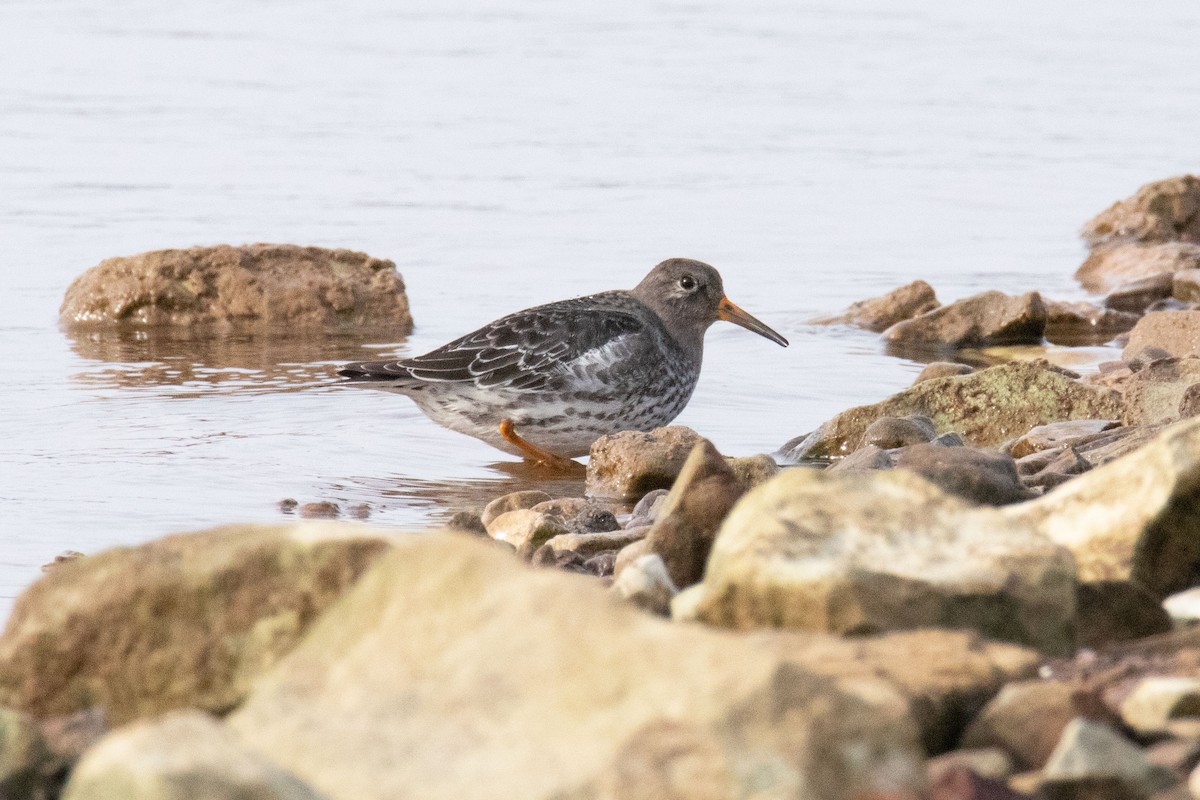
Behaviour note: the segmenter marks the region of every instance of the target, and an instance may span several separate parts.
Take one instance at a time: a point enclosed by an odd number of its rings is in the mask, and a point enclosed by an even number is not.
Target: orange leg
[[[504,418],[499,425],[499,431],[504,439],[522,451],[527,459],[561,471],[568,471],[575,472],[581,469],[582,465],[572,460],[547,451],[529,442],[516,433],[514,424],[511,419]]]

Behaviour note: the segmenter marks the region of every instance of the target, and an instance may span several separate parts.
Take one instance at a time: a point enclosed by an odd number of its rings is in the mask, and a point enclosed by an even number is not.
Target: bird
[[[398,360],[349,363],[337,371],[347,385],[380,389],[408,396],[434,422],[479,439],[507,453],[562,471],[582,468],[571,458],[585,454],[600,436],[626,430],[647,431],[669,424],[686,407],[700,376],[705,332],[717,320],[730,321],[786,348],[786,338],[727,299],[719,271],[707,263],[682,257],[659,262],[634,289],[607,291],[532,307],[500,318],[423,355]]]

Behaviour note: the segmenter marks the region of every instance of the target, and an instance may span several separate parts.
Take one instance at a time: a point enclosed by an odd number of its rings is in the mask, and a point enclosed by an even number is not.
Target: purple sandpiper
[[[376,388],[408,395],[427,416],[445,427],[476,437],[506,452],[561,469],[579,468],[569,457],[586,454],[597,437],[625,430],[647,431],[668,424],[686,407],[700,376],[705,331],[716,320],[728,320],[786,347],[787,339],[726,298],[721,277],[714,267],[694,259],[672,258],[658,264],[634,289],[610,291],[541,305],[505,316],[426,354],[402,360],[351,363],[338,371],[352,385]]]

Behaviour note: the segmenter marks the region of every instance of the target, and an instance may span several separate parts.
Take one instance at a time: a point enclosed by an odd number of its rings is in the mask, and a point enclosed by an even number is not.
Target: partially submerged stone
[[[550,570],[531,571],[474,538],[430,535],[398,544],[313,631],[228,721],[248,746],[327,794],[332,800],[407,796],[441,800],[637,797],[639,787],[668,787],[680,797],[810,796],[839,800],[875,796],[885,791],[916,795],[922,780],[917,731],[898,690],[868,672],[836,677],[806,665],[820,662],[804,639],[786,636],[742,638],[656,619],[607,594],[594,580]],[[843,652],[848,647],[832,640],[820,646]]]
[[[1037,291],[1018,296],[1009,296],[997,291],[987,291],[895,324],[884,332],[884,339],[893,347],[918,347],[975,348],[993,345],[1041,343],[1047,319],[1047,308]]]
[[[306,523],[283,525],[240,525],[167,537],[134,547],[117,548],[61,565],[26,590],[17,601],[0,642],[0,701],[43,718],[99,706],[115,724],[185,706],[223,712],[239,704],[256,678],[288,652],[325,608],[335,601],[392,542],[394,537],[358,523]]]
[[[1076,346],[1104,344],[1133,328],[1140,318],[1140,314],[1098,307],[1086,302],[1046,301],[1047,317],[1044,335],[1049,343],[1067,346]]]
[[[1146,312],[1149,307],[1172,296],[1173,284],[1173,276],[1171,272],[1160,272],[1147,277],[1121,284],[1107,294],[1103,302],[1104,306],[1109,309],[1140,315]]]
[[[788,461],[842,456],[862,446],[866,429],[880,417],[918,414],[932,418],[938,432],[959,432],[968,444],[979,446],[997,446],[1040,425],[1071,419],[1119,418],[1122,408],[1120,397],[1115,391],[1086,385],[1043,363],[1029,362],[1012,362],[967,375],[926,380],[875,404],[852,408],[839,414],[812,433],[794,439],[783,446],[777,455]]]
[[[193,800],[197,798],[263,800],[327,800],[324,796],[293,775],[246,748],[231,731],[212,717],[196,711],[176,711],[157,719],[138,722],[109,734],[87,753],[72,773],[63,795],[63,800]]]
[[[591,447],[586,479],[587,495],[594,497],[621,500],[635,500],[655,489],[667,489],[672,486],[691,450],[701,438],[695,431],[683,426],[668,426],[648,432],[626,431],[601,437]]]
[[[1031,645],[1058,654],[1072,648],[1075,604],[1075,567],[1069,553],[1029,526],[1002,522],[999,511],[971,506],[907,471],[831,474],[808,470],[789,470],[747,494],[726,519],[714,543],[705,578],[692,605],[702,621],[733,628],[776,627],[855,634],[933,626],[972,629],[992,638]]]
[[[840,314],[816,320],[814,324],[849,324],[878,333],[903,320],[909,319],[937,308],[940,304],[932,287],[924,280],[917,280],[881,296],[855,302]]]
[[[484,508],[481,515],[481,521],[485,528],[491,524],[496,518],[507,512],[524,509],[530,509],[540,504],[552,501],[551,496],[544,491],[536,490],[524,490],[509,493],[496,498],[488,503]]]
[[[413,330],[404,284],[393,262],[352,251],[279,244],[235,245],[152,251],[133,256],[107,259],[78,277],[67,290],[60,312],[61,321],[72,327],[101,328],[164,328],[223,332],[230,329],[278,335],[313,334],[331,330],[371,329],[404,336]]]

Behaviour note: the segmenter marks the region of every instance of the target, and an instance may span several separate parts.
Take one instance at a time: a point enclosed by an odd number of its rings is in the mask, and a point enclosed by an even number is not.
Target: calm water
[[[371,504],[376,523],[420,527],[444,510],[532,482],[487,446],[433,426],[403,398],[331,385],[338,360],[423,351],[510,310],[561,297],[632,285],[657,261],[676,254],[705,259],[723,270],[730,297],[793,340],[787,351],[729,325],[710,332],[705,376],[680,422],[696,427],[732,455],[771,450],[848,405],[878,399],[908,383],[920,365],[886,356],[870,333],[805,326],[806,319],[920,276],[933,282],[945,300],[987,288],[1080,296],[1069,277],[1082,254],[1074,233],[1084,219],[1148,180],[1200,168],[1200,3],[1178,0],[1135,11],[1125,2],[964,4],[955,2],[388,3],[383,0],[171,3],[1,0],[0,34],[0,353],[7,377],[0,388],[0,615],[43,563],[65,548],[87,551],[223,522],[279,519],[279,498]],[[271,241],[351,247],[396,260],[407,282],[418,329],[407,342],[203,342],[171,347],[155,341],[72,339],[57,328],[56,309],[71,278],[107,256],[172,246]]]

